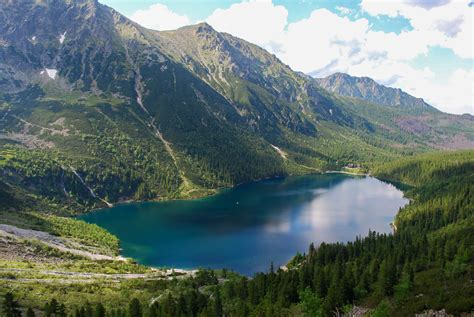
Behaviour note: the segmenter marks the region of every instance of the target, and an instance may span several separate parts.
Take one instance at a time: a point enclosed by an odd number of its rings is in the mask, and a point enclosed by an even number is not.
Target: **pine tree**
[[[35,313],[31,307],[29,307],[26,312],[26,317],[34,317],[36,316]]]
[[[222,317],[223,315],[223,310],[219,287],[217,286],[214,292],[214,303],[213,308],[215,317]]]
[[[395,270],[394,266],[392,261],[388,259],[384,259],[381,264],[379,272],[378,283],[378,290],[381,296],[390,296],[393,292],[393,287],[396,279],[394,270]]]
[[[106,313],[104,306],[100,303],[98,303],[95,308],[94,313],[94,317],[105,317]]]
[[[9,292],[5,294],[3,304],[2,310],[5,316],[6,317],[21,317],[21,313],[19,309],[19,305],[17,301],[14,300],[14,295],[10,292]]]
[[[316,278],[314,282],[315,285],[314,286],[316,291],[320,297],[325,297],[327,293],[327,290],[326,277],[322,268],[320,268],[317,273],[316,276]]]
[[[65,317],[67,316],[65,304],[61,303],[63,304],[59,304],[58,307],[56,315],[58,317]]]
[[[129,306],[129,317],[142,317],[142,310],[141,305],[138,299],[134,298],[133,298],[130,303]]]
[[[310,289],[311,288],[306,288],[304,291],[300,292],[299,296],[300,298],[300,305],[302,309],[304,315],[302,316],[313,317],[318,317],[322,316],[323,313],[322,308],[322,301],[318,296],[318,295],[313,293]]]
[[[159,304],[155,302],[154,304],[150,306],[148,314],[148,317],[157,317],[159,316],[160,308]]]

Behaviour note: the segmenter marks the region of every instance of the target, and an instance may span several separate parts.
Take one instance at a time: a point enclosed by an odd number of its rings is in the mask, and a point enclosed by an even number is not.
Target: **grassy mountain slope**
[[[340,72],[323,78],[316,78],[315,82],[321,87],[338,95],[347,100],[348,105],[361,116],[375,120],[392,131],[401,130],[402,134],[414,136],[425,141],[427,146],[442,149],[470,148],[474,147],[474,140],[472,136],[474,118],[471,114],[458,115],[446,114],[426,103],[423,99],[414,97],[401,90],[384,86],[367,77],[354,77]],[[379,111],[375,104],[385,106],[385,111]]]
[[[390,108],[332,94],[318,86],[313,79],[295,72],[265,50],[228,34],[218,33],[205,23],[173,31],[159,32],[145,29],[95,0],[53,0],[31,1],[6,2],[0,9],[0,176],[10,192],[20,198],[23,207],[38,202],[42,210],[70,212],[82,211],[120,201],[196,197],[208,194],[222,187],[266,177],[338,168],[350,162],[367,163],[454,144],[463,147],[471,147],[474,131],[473,121],[452,121],[452,116],[440,113],[425,119],[402,107]],[[6,206],[18,209],[18,202]]]
[[[414,97],[399,89],[392,88],[379,84],[372,79],[367,77],[355,77],[342,73],[336,73],[323,78],[316,78],[315,81],[322,87],[328,90],[344,96],[354,97],[367,100],[373,103],[388,106],[403,106],[415,109],[435,112],[437,110],[425,102],[423,99]]]
[[[171,280],[167,273],[148,269],[129,262],[104,260],[70,259],[71,255],[52,253],[49,258],[56,258],[58,263],[31,261],[27,264],[13,261],[0,262],[0,294],[12,290],[22,307],[32,306],[40,309],[53,298],[64,304],[67,311],[72,313],[81,307],[95,309],[101,304],[110,316],[126,313],[131,299],[138,298],[144,312],[156,316],[214,316],[221,311],[227,316],[328,316],[336,312],[362,312],[377,316],[412,316],[429,308],[438,310],[445,309],[449,313],[458,315],[473,310],[472,261],[474,256],[472,227],[474,206],[472,201],[474,156],[473,151],[448,153],[432,153],[402,159],[374,166],[371,172],[379,177],[411,186],[406,193],[412,201],[400,211],[395,221],[396,233],[387,235],[372,232],[366,237],[347,243],[323,244],[316,248],[312,245],[306,255],[297,255],[288,265],[288,270],[279,270],[256,274],[252,279],[225,272],[201,272],[183,279]],[[32,214],[27,217],[15,217],[16,213],[10,213],[6,218],[14,225],[32,228],[31,218],[36,216],[51,222],[51,218]],[[98,228],[79,227],[76,240],[82,232],[97,232],[89,241],[105,236]],[[74,238],[60,230],[65,224],[60,218],[54,217],[59,237]],[[124,273],[135,273],[126,279]]]

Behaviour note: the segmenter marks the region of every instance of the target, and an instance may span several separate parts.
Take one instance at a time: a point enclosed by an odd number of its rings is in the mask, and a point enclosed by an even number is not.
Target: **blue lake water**
[[[390,232],[390,223],[400,208],[408,202],[400,190],[391,185],[370,177],[356,177],[340,174],[323,174],[267,180],[242,185],[203,199],[124,204],[80,216],[83,220],[103,227],[119,237],[124,256],[133,258],[140,263],[158,267],[191,268],[227,268],[248,275],[268,269],[272,260],[275,267],[286,264],[298,252],[306,252],[310,243],[333,242],[354,240],[357,235],[366,235],[370,229],[380,232]]]

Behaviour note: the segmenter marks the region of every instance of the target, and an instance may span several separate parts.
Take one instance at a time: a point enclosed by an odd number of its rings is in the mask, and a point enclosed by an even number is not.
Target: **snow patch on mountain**
[[[65,32],[62,34],[61,33],[59,40],[61,45],[62,43],[63,45],[64,39],[65,41],[67,31]]]
[[[56,77],[58,71],[55,69],[53,69],[45,68],[45,70],[47,74],[50,78],[54,80]]]

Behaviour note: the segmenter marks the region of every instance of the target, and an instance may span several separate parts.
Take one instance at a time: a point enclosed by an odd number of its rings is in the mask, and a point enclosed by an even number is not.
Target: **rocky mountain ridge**
[[[349,163],[369,162],[436,148],[469,147],[474,143],[474,126],[469,118],[444,114],[418,102],[406,107],[389,107],[360,99],[345,97],[323,88],[312,78],[294,71],[264,49],[228,34],[218,32],[205,23],[172,31],[158,32],[141,27],[112,9],[93,0],[5,1],[0,7],[0,164],[6,195],[19,198],[32,191],[32,198],[81,210],[109,202],[201,196],[212,193],[215,189],[261,178],[339,168]]]
[[[388,106],[398,106],[422,109],[428,111],[435,111],[435,108],[426,103],[422,98],[417,98],[412,96],[398,88],[393,88],[382,85],[370,78],[366,77],[356,77],[343,73],[336,73],[323,78],[315,78],[316,82],[323,88],[344,96],[360,98],[376,104]]]

